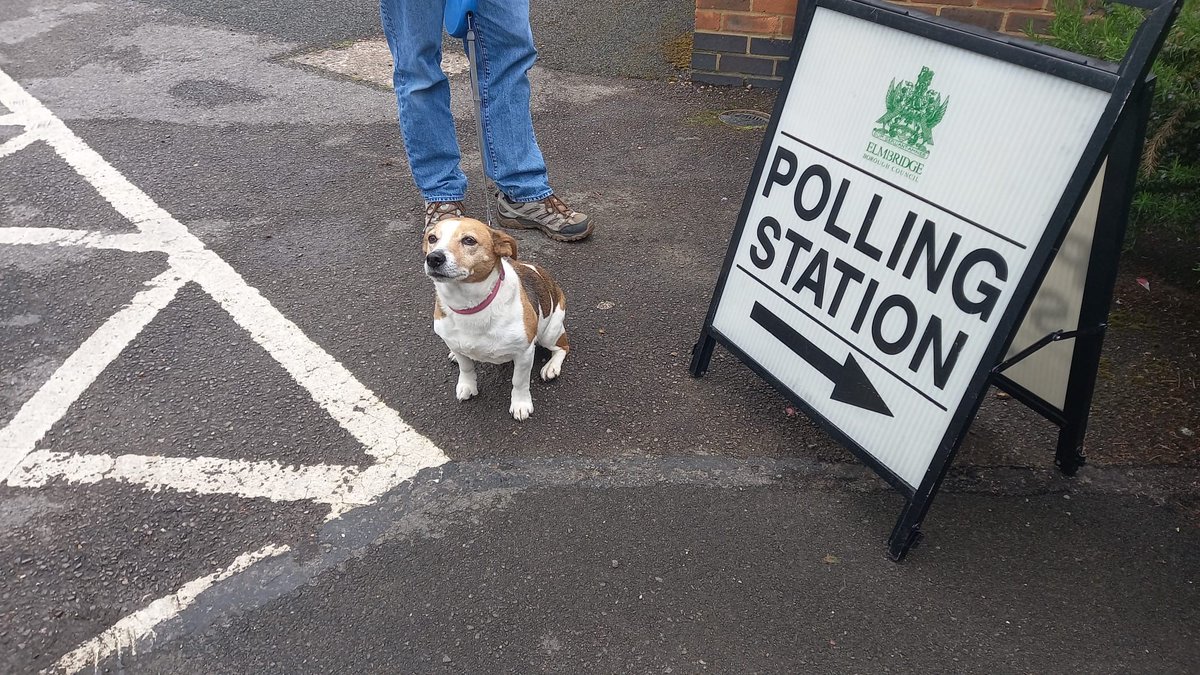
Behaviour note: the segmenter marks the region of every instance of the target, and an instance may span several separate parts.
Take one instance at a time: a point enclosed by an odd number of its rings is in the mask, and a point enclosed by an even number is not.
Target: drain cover
[[[730,126],[741,129],[765,129],[769,122],[769,115],[762,112],[751,110],[732,110],[719,114],[720,121]]]

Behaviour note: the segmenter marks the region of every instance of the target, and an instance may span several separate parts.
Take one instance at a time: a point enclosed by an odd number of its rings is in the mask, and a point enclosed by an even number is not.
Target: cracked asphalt
[[[376,502],[331,520],[327,502],[256,494],[252,485],[212,488],[221,476],[143,475],[115,461],[31,486],[0,482],[0,672],[74,671],[60,660],[127,617],[269,544],[288,549],[207,587],[144,635],[86,663],[95,672],[795,672],[802,671],[1193,672],[1200,657],[1200,472],[1186,466],[1105,464],[1103,452],[1073,480],[1052,471],[1053,427],[1011,400],[989,397],[926,524],[927,540],[900,566],[885,559],[884,543],[903,500],[733,358],[720,350],[705,378],[692,380],[686,369],[761,137],[713,123],[721,109],[771,107],[769,93],[697,88],[676,80],[662,46],[690,29],[692,2],[534,2],[533,21],[543,60],[534,74],[534,121],[558,193],[598,220],[594,238],[570,247],[518,232],[522,256],[554,271],[569,296],[572,351],[559,382],[533,384],[534,418],[520,425],[507,416],[507,370],[480,367],[481,396],[465,405],[453,401],[454,370],[430,325],[430,288],[419,267],[420,199],[408,177],[391,93],[372,83],[293,61],[294,57],[380,36],[375,4],[365,2],[10,0],[0,5],[0,67],[103,158],[236,270],[245,282],[449,460],[396,483]],[[86,462],[121,456],[263,464],[315,481],[366,471],[378,459],[200,286],[189,282],[119,353],[38,441],[35,449]],[[0,423],[7,426],[92,334],[170,264],[166,255],[69,246],[0,244]],[[131,233],[135,228],[47,146],[36,144],[0,160],[0,227]],[[473,120],[460,95],[455,107],[466,168],[478,187]],[[483,213],[477,188],[467,208]]]

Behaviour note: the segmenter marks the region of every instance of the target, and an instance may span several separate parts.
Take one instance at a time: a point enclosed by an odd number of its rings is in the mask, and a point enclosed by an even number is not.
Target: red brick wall
[[[729,85],[778,86],[782,78],[783,63],[789,54],[788,47],[794,25],[797,0],[696,0],[695,37],[692,65],[693,81]],[[993,30],[1021,34],[1031,25],[1036,32],[1043,32],[1052,14],[1049,10],[1054,0],[929,0],[925,2],[893,0],[896,4]]]

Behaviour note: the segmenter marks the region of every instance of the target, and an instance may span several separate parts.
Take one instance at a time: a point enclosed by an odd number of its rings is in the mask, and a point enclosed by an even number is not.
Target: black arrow
[[[892,417],[892,413],[852,354],[848,353],[844,363],[840,363],[808,340],[760,303],[755,302],[750,317],[800,357],[809,363],[835,384],[831,397],[834,400]]]

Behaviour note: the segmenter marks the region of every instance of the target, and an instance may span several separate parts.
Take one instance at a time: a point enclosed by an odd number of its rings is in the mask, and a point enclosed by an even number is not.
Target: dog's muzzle
[[[449,262],[445,251],[440,249],[431,251],[426,255],[425,262],[425,271],[427,275],[436,280],[455,278],[458,271],[453,263]]]

